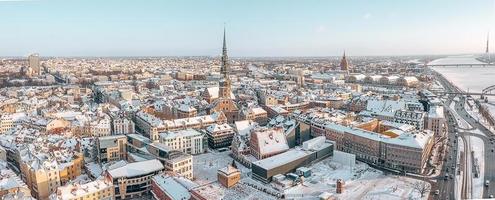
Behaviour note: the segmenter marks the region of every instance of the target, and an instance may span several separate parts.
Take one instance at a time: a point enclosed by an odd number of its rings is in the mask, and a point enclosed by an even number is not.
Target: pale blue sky
[[[43,56],[209,56],[221,54],[221,38],[223,23],[227,22],[227,37],[230,56],[324,56],[341,55],[344,49],[351,55],[393,55],[479,53],[483,52],[487,33],[491,29],[495,41],[495,0],[371,0],[367,1],[351,0],[296,0],[248,0],[244,1],[224,0],[179,0],[175,1],[101,0],[62,0],[58,1],[44,0],[31,1],[11,0],[0,0],[0,56],[24,56],[37,51]]]

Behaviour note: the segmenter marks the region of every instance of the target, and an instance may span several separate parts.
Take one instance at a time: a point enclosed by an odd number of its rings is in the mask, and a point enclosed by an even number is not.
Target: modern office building
[[[162,163],[156,159],[145,161],[130,163],[121,167],[113,169],[107,170],[105,173],[105,177],[112,181],[114,187],[115,195],[115,199],[128,199],[137,198],[149,193],[151,186],[151,178],[156,175],[160,174],[164,169]]]
[[[28,58],[29,67],[33,70],[33,73],[37,75],[41,75],[40,63],[40,59],[39,54],[30,54]]]
[[[321,136],[304,142],[302,148],[295,148],[280,154],[267,158],[253,162],[251,166],[252,173],[252,177],[265,183],[271,182],[272,177],[278,174],[284,174],[295,171],[299,167],[307,165],[314,161],[323,159],[329,156],[333,155],[333,144]]]

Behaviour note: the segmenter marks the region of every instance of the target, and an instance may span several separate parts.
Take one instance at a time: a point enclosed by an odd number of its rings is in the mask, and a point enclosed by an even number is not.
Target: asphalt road
[[[455,109],[457,113],[475,129],[479,129],[486,137],[476,134],[474,134],[464,131],[458,134],[464,137],[473,135],[482,139],[484,143],[485,157],[485,162],[484,179],[490,181],[489,186],[484,188],[483,198],[488,198],[492,195],[495,195],[495,153],[490,150],[494,149],[495,152],[495,136],[488,130],[468,114],[464,107],[465,97],[459,95],[459,103],[455,103]],[[452,116],[448,115],[449,121],[449,132],[448,137],[450,140],[448,144],[453,146],[449,152],[447,157],[452,156],[453,160],[447,159],[444,164],[441,175],[438,179],[443,179],[443,175],[445,174],[448,167],[452,167],[455,162],[455,150],[458,146],[453,143],[455,136],[455,120],[452,120]],[[440,195],[437,195],[438,199],[454,199],[454,179],[449,179],[446,181],[438,181],[438,188],[440,191]],[[446,90],[450,92],[458,92],[460,90],[442,78],[439,79]],[[454,97],[450,95],[445,105],[448,107]]]

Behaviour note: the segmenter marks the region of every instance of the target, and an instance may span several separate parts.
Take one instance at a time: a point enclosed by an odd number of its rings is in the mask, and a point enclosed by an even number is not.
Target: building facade
[[[206,142],[205,134],[200,132],[193,129],[186,129],[188,130],[173,131],[169,131],[160,134],[160,142],[173,150],[178,150],[188,154],[197,154],[204,153],[206,150],[205,146]]]

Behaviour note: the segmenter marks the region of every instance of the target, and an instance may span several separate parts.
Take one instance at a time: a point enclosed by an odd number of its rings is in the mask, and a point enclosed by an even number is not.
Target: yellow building
[[[58,151],[51,152],[48,158],[31,154],[30,150],[24,150],[21,154],[23,158],[21,164],[20,162],[21,177],[31,191],[32,196],[39,200],[49,199],[50,194],[55,193],[58,187],[82,174],[81,171],[84,162],[82,153],[70,154],[66,152]],[[61,161],[57,161],[57,158],[61,158],[63,157],[69,157],[73,160],[63,162]]]
[[[127,157],[126,144],[127,146],[127,139],[125,135],[114,135],[116,136],[111,136],[99,137],[97,140],[97,158],[100,163],[104,163],[112,161],[125,160]]]
[[[217,178],[220,184],[224,186],[225,187],[229,188],[233,186],[239,182],[241,177],[240,169],[239,171],[236,166],[235,161],[233,161],[232,164],[231,164],[226,167],[219,169],[217,173]]]
[[[96,199],[101,200],[115,200],[114,189],[112,182],[108,179],[101,179],[80,185],[81,184],[70,184],[66,186],[57,187],[57,193],[52,194],[50,200],[92,200]]]

